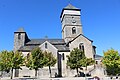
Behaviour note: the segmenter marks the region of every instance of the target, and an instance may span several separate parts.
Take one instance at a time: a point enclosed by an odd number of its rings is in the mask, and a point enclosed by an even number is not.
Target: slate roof
[[[65,45],[53,45],[59,50],[57,51],[62,51],[60,52],[65,51],[71,51],[68,49],[70,48]]]
[[[95,55],[95,60],[100,60],[103,56],[96,54]]]
[[[31,39],[30,41],[25,44],[25,46],[20,47],[19,51],[30,51],[36,47],[37,47],[46,41],[47,41],[57,48],[59,52],[60,51],[69,51],[69,49],[66,45],[63,39]]]
[[[67,5],[67,6],[63,8],[61,13],[60,18],[61,18],[64,11],[65,10],[70,10],[81,11],[81,9],[77,8],[70,4]]]
[[[80,36],[82,36],[89,40],[89,41],[94,42],[82,34],[80,34],[73,39],[74,40],[69,41],[69,43],[70,43],[76,39]]]
[[[28,45],[39,45],[45,42],[46,41],[50,42],[52,44],[65,44],[64,40],[62,39],[30,39],[30,41],[25,44]]]
[[[39,47],[35,45],[30,45],[28,46],[24,46],[20,47],[19,51],[28,51],[28,52],[32,50],[36,47]]]

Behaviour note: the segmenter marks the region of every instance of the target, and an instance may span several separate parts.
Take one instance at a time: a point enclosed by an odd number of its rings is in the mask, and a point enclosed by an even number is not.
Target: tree
[[[0,60],[1,58],[0,63],[1,70],[8,72],[11,70],[11,80],[13,76],[13,69],[21,69],[22,64],[23,66],[24,61],[23,54],[21,52],[15,51],[17,52],[9,51],[11,52],[6,51],[2,51],[0,55]]]
[[[82,67],[85,67],[87,71],[87,66],[93,65],[95,62],[96,61],[91,58],[88,58],[86,57],[82,59],[81,62]]]
[[[35,48],[30,52],[32,53],[27,56],[26,65],[29,69],[35,69],[35,77],[37,77],[37,72],[39,68],[43,68],[43,67],[45,64],[45,59],[43,54],[40,48],[39,47]]]
[[[0,71],[2,71],[9,72],[10,70],[10,68],[8,64],[9,64],[8,55],[8,51],[4,50],[6,51],[1,51],[0,54]]]
[[[50,77],[52,77],[51,72],[51,66],[54,66],[55,65],[57,60],[55,58],[51,52],[49,52],[45,51],[44,53],[44,57],[46,61],[45,67],[46,66],[50,67],[49,68]]]
[[[31,66],[32,62],[32,57],[30,53],[29,52],[25,58],[25,62],[26,68],[27,66],[30,70],[32,66],[32,64]]]
[[[78,77],[78,68],[81,68],[82,66],[81,62],[84,60],[81,60],[85,58],[85,56],[84,52],[79,50],[78,48],[74,48],[70,53],[71,54],[67,56],[68,58],[67,63],[68,67],[69,65],[71,69],[76,69],[77,75]]]
[[[118,51],[117,51],[113,49],[111,49],[107,50],[105,53],[104,51],[104,56],[102,60],[102,62],[106,68],[107,74],[110,75],[116,75],[120,73],[120,57]]]

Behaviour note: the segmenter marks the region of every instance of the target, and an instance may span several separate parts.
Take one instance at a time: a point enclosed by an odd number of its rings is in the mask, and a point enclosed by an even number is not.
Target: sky
[[[107,50],[112,48],[119,51],[120,54],[120,0],[0,0],[0,51],[5,50],[9,50],[7,51],[13,50],[14,40],[14,32],[18,30],[18,29],[22,27],[26,31],[29,38],[37,38],[35,39],[41,38],[45,38],[45,36],[48,36],[48,38],[62,38],[61,29],[60,15],[63,8],[67,6],[69,3],[76,7],[81,9],[81,19],[83,30],[83,34],[90,39],[93,40],[93,46],[94,44],[97,48],[96,50],[97,54],[102,55],[103,55],[103,51],[107,51]]]

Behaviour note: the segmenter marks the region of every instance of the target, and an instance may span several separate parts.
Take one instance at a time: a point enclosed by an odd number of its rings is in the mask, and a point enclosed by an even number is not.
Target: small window
[[[46,50],[48,47],[46,42],[45,45]]]
[[[84,44],[82,43],[79,44],[79,49],[84,52]]]
[[[21,35],[22,34],[18,33],[18,39],[21,39]]]
[[[72,34],[76,34],[76,28],[74,26],[72,29]]]

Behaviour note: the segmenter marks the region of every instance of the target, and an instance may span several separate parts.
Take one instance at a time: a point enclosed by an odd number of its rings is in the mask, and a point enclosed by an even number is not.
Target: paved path
[[[84,79],[86,78],[84,77],[68,77],[64,78],[41,78],[37,79],[31,78],[21,78],[11,79],[14,80],[96,80],[92,78],[87,79],[89,78]],[[116,80],[115,77],[112,79],[109,78],[111,77],[103,77],[105,78],[100,78],[100,80]],[[0,80],[12,80],[8,78],[7,78],[3,78]],[[120,80],[120,78],[118,79],[119,80]]]

